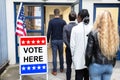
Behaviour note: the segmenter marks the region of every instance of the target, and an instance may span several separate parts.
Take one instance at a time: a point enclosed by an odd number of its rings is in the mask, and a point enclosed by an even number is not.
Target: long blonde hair
[[[116,56],[116,53],[118,49],[119,45],[119,40],[118,27],[115,26],[110,12],[106,10],[102,12],[101,12],[100,16],[99,14],[94,24],[94,29],[97,29],[98,31],[98,36],[99,46],[101,50],[101,51],[105,57],[108,57],[106,58],[110,59]]]

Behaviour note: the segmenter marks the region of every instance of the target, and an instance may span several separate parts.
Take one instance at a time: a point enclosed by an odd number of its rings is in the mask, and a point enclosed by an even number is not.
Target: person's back
[[[69,13],[69,20],[70,20],[69,24],[64,26],[63,33],[63,40],[66,45],[66,50],[65,48],[66,56],[66,62],[67,66],[66,75],[66,80],[71,80],[71,72],[72,58],[70,48],[70,40],[71,32],[72,28],[76,25],[75,19],[76,21],[76,13],[72,11],[72,12]]]
[[[85,65],[85,51],[87,39],[87,35],[90,31],[92,29],[88,27],[91,27],[87,25],[89,25],[89,13],[87,9],[83,9],[79,11],[77,19],[78,23],[79,24],[72,28],[72,29],[70,41],[70,44],[72,59],[75,70],[75,80],[84,80],[82,79],[86,80],[89,80],[89,75],[88,70]]]
[[[55,18],[54,18],[51,20],[49,22],[47,36],[47,43],[48,41],[48,44],[51,37],[51,42],[52,52],[53,66],[52,74],[55,75],[57,75],[57,49],[59,53],[60,68],[60,72],[63,72],[64,71],[64,67],[63,63],[64,65],[63,51],[63,28],[65,24],[66,26],[66,22],[60,18],[60,13],[59,9],[54,9],[54,12]]]
[[[110,80],[112,74],[113,68],[115,64],[116,54],[118,50],[119,46],[119,39],[118,28],[114,25],[111,14],[109,11],[105,10],[106,11],[102,11],[101,14],[99,14],[95,21],[93,30],[92,30],[88,36],[88,42],[86,50],[86,57],[85,55],[86,62],[86,66],[90,67],[89,68],[90,80],[98,80],[96,79],[103,80]]]
[[[59,18],[53,18],[51,21],[50,19],[49,26],[47,27],[51,28],[51,36],[51,40],[62,40],[63,38],[63,33],[62,35],[63,31],[63,28],[66,23],[63,19]],[[50,32],[48,32],[48,36],[50,33]],[[50,26],[52,27],[49,27]],[[49,38],[48,37],[48,39],[49,39]]]
[[[66,30],[66,35],[68,43],[66,43],[65,38],[64,34],[65,35],[64,33],[63,35],[63,39],[67,46],[68,44],[70,47],[70,41],[71,31],[73,27],[77,25],[75,21],[73,23],[72,21],[67,25],[65,25],[65,30],[66,28],[65,32]]]

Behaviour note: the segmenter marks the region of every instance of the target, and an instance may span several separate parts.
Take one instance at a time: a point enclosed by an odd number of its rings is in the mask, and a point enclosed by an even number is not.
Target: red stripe
[[[17,27],[17,30],[22,31],[22,33],[24,29]]]
[[[17,25],[21,25],[22,26],[24,24],[22,23],[18,21],[17,20]]]
[[[25,37],[27,35],[25,29],[23,32]]]
[[[27,35],[25,30],[18,27],[17,26],[17,30],[21,31],[22,33],[23,31],[23,36],[26,36]]]
[[[23,34],[21,34],[17,32],[16,31],[16,35],[19,36],[23,36]]]

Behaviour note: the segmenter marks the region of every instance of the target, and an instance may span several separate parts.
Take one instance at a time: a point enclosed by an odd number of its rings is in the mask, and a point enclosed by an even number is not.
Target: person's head
[[[85,22],[83,23],[87,25],[89,22],[89,13],[87,9],[83,9],[79,11],[77,21],[78,19],[78,23],[81,22]]]
[[[105,10],[100,13],[99,14],[96,19],[95,23],[94,24],[94,29],[98,31],[98,39],[100,48],[104,56],[105,56],[109,59],[113,58],[114,56],[115,58],[115,55],[118,49],[119,43],[119,42],[118,27],[114,25],[114,23],[110,12],[106,10]]]
[[[59,16],[60,14],[60,10],[58,9],[54,9],[54,14],[55,16]]]
[[[69,14],[69,20],[71,21],[75,21],[76,17],[76,13],[73,11],[72,10]]]

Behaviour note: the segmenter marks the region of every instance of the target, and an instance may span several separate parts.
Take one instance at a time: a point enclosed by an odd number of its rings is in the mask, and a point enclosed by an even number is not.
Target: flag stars
[[[28,65],[27,69],[30,70],[31,69]]]
[[[35,39],[37,38],[33,39],[28,39],[30,38],[26,39],[22,39],[21,44],[22,45],[45,45],[46,43],[47,42],[43,39],[37,39],[39,38]]]
[[[23,65],[22,70],[25,70],[25,67]]]
[[[33,40],[32,43],[33,44],[36,42]]]
[[[28,39],[27,44],[30,44],[30,41]]]
[[[33,66],[29,67],[31,66],[24,67],[23,65],[22,70],[32,70],[30,69],[34,70],[38,69],[38,70],[42,69],[46,69],[46,66]]]
[[[38,45],[40,42],[40,40],[37,40]]]
[[[37,67],[33,66],[32,69],[35,70],[36,68]]]
[[[41,68],[45,69],[47,67],[44,66]]]
[[[43,43],[46,41],[42,40],[42,44]]]
[[[25,44],[25,41],[23,39],[22,44]]]
[[[42,67],[39,66],[36,68],[40,69]]]
[[[23,4],[21,2],[20,6],[19,10],[20,10],[17,16],[18,16],[17,19],[16,30],[16,34],[19,36],[26,36],[27,32],[26,31],[26,27],[22,26],[25,25],[25,21],[24,17],[25,19],[24,12]]]
[[[46,64],[32,64],[28,65],[30,64],[24,64],[26,65],[22,65],[21,68],[21,74],[32,73],[42,73],[47,71],[47,67]]]

